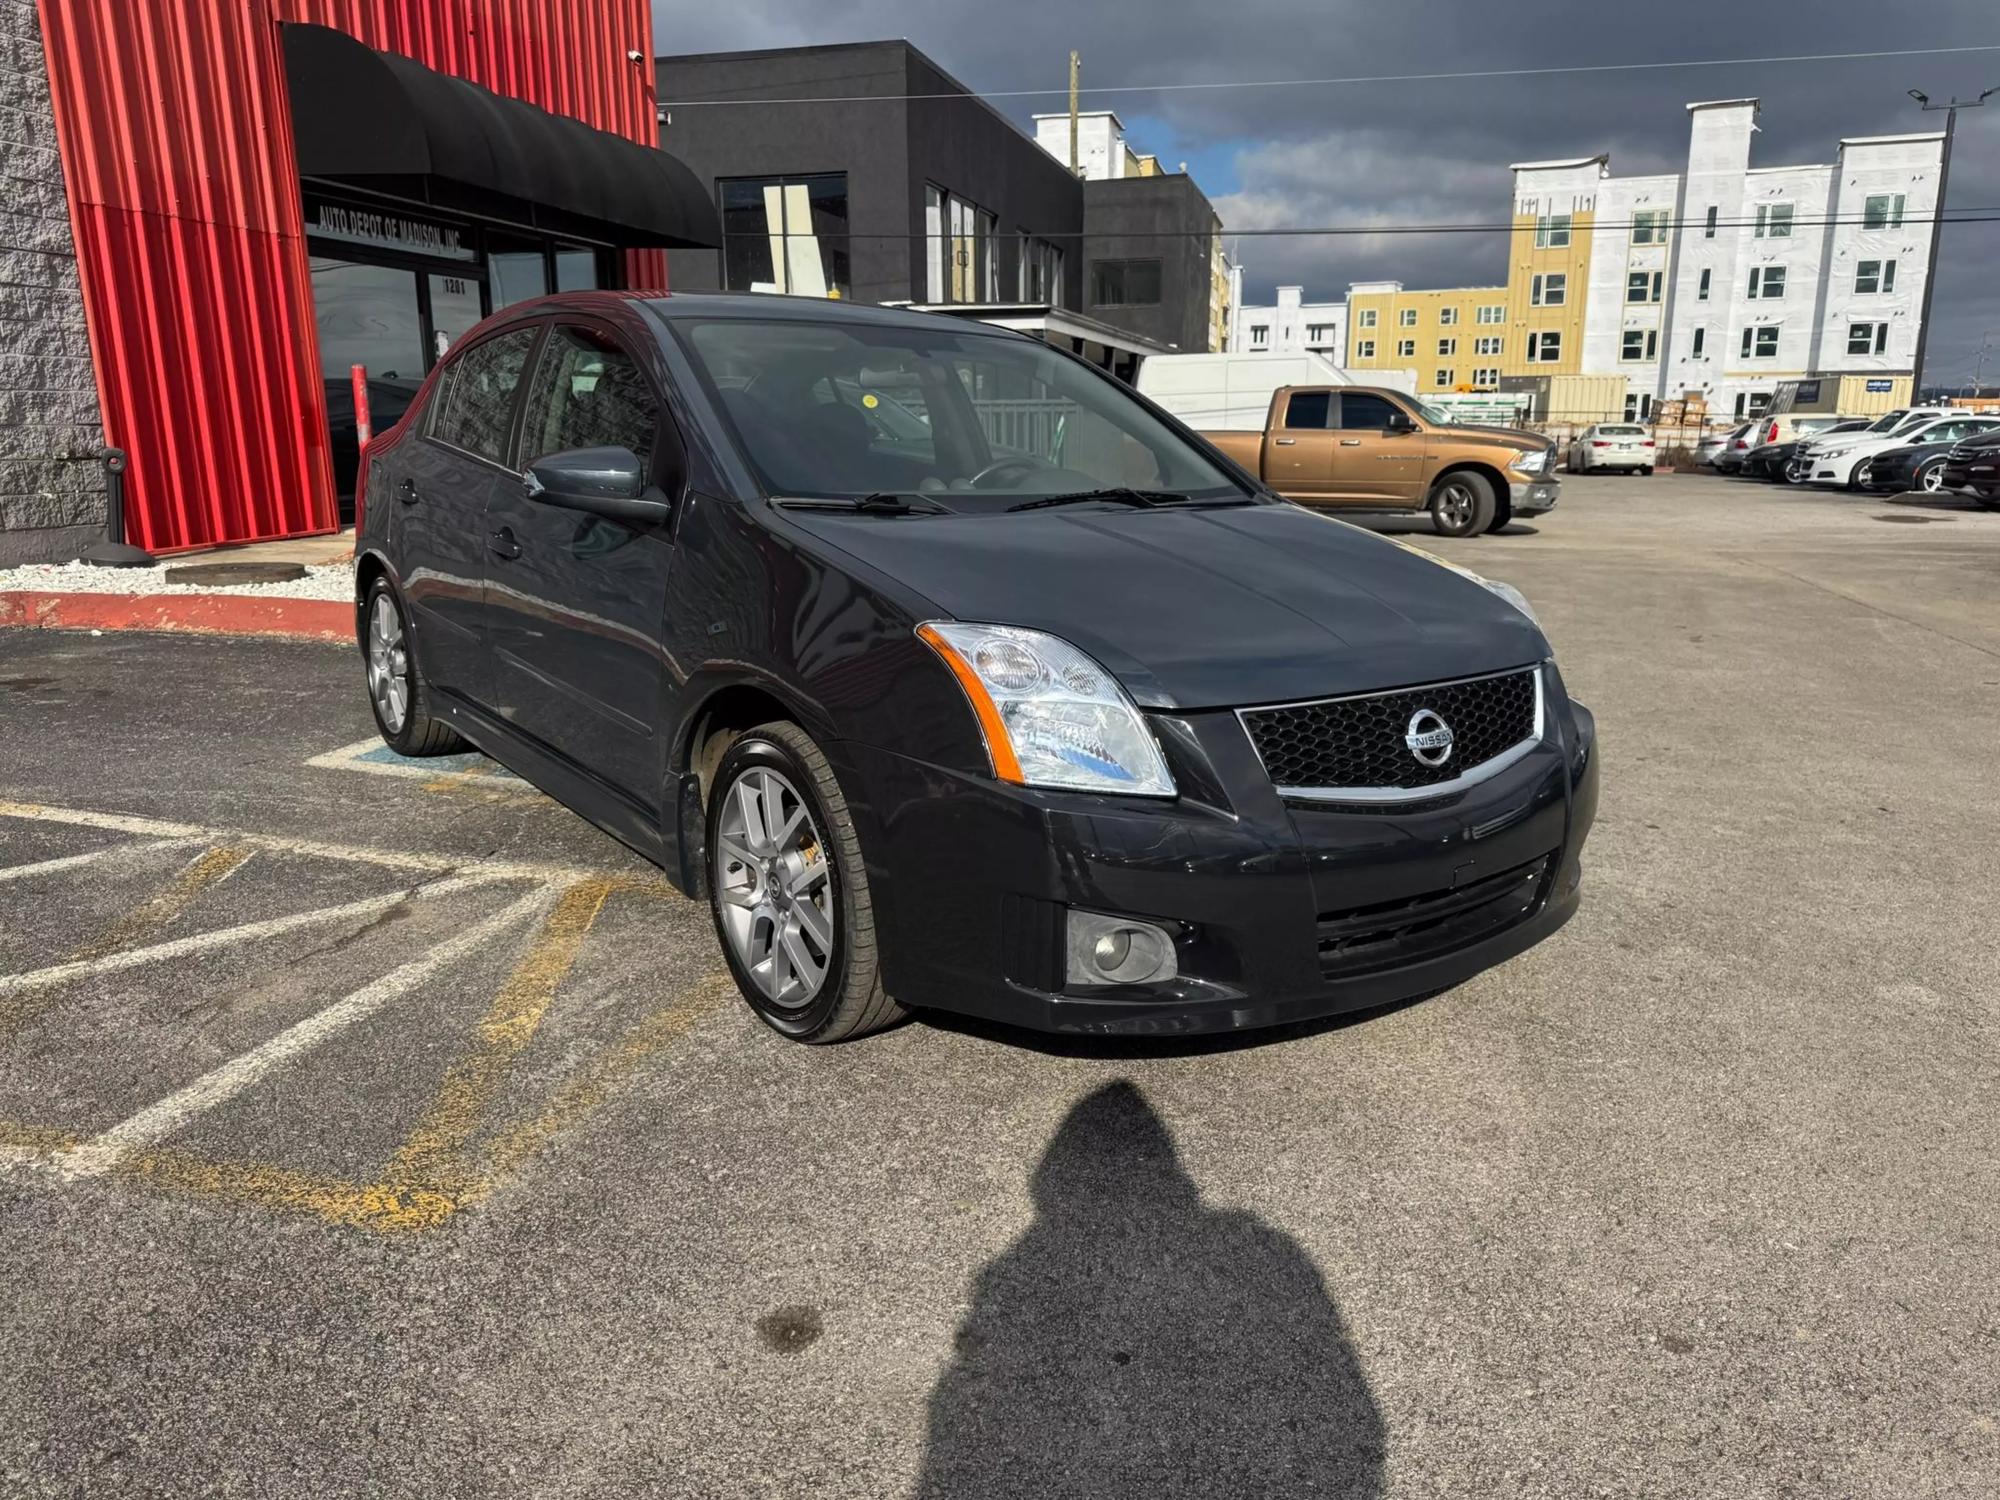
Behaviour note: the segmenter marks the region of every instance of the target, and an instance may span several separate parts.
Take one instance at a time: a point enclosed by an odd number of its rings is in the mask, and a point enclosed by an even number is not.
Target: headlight
[[[1475,581],[1516,608],[1540,629],[1541,622],[1526,597],[1515,587],[1504,582],[1486,578],[1480,575],[1471,574]]]
[[[1043,632],[1007,626],[937,621],[918,626],[917,634],[943,658],[965,690],[981,726],[995,775],[1003,781],[1038,787],[1164,797],[1176,796],[1175,785],[1157,744],[1131,699],[1103,668],[1069,643]]]
[[[1523,473],[1538,473],[1546,469],[1551,457],[1551,450],[1545,449],[1534,452],[1521,454],[1510,466]]]

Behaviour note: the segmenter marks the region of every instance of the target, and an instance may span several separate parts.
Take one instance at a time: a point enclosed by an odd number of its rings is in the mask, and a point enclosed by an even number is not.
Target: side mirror
[[[569,450],[544,456],[530,465],[523,483],[529,497],[541,503],[601,516],[628,524],[662,524],[671,518],[672,505],[658,489],[648,484],[643,460],[623,446],[611,446]]]
[[[1405,413],[1400,410],[1396,410],[1391,413],[1387,430],[1392,433],[1398,433],[1411,432],[1417,430],[1416,423]]]

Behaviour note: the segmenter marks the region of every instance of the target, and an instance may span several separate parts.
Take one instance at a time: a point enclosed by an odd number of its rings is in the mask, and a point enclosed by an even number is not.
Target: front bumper
[[[1513,513],[1517,516],[1543,514],[1554,508],[1559,498],[1560,482],[1551,476],[1532,480],[1516,480],[1509,483],[1510,502]]]
[[[1962,460],[1948,459],[1942,481],[1947,489],[1972,489],[1984,494],[2000,489],[2000,456]]]
[[[1582,847],[1594,817],[1599,787],[1594,720],[1553,686],[1545,740],[1504,772],[1452,796],[1382,808],[1311,804],[1281,800],[1233,713],[1155,719],[1182,792],[1172,803],[1027,790],[941,769],[886,750],[842,745],[840,774],[867,853],[887,989],[900,1001],[1047,1031],[1176,1035],[1261,1027],[1383,1005],[1448,989],[1538,943],[1565,923],[1579,905]],[[1178,977],[1158,985],[1069,986],[1064,971],[1063,927],[1070,907],[1151,921],[1177,934]],[[1502,887],[1508,902],[1428,931],[1446,936],[1375,949],[1357,966],[1328,950],[1377,914],[1419,904],[1444,913]]]

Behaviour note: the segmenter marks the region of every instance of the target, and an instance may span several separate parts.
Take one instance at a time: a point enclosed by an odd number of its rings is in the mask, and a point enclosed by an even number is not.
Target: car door
[[[370,504],[393,506],[401,540],[396,560],[427,680],[436,689],[490,708],[492,692],[491,663],[481,626],[484,558],[482,518],[498,487],[514,482],[506,463],[519,386],[540,330],[533,325],[503,330],[454,351],[439,374],[415,440],[398,445],[379,492],[371,484]]]
[[[1369,392],[1344,391],[1338,394],[1335,408],[1332,492],[1342,502],[1370,505],[1414,506],[1420,498],[1424,468],[1426,437],[1413,426],[1407,425],[1407,414],[1388,398]]]
[[[1329,430],[1333,396],[1324,390],[1301,390],[1290,393],[1280,427],[1268,434],[1265,481],[1284,495],[1319,500],[1329,495],[1334,434]]]
[[[667,526],[621,522],[533,499],[517,473],[499,487],[485,517],[485,617],[493,654],[498,712],[505,721],[650,814],[658,812],[666,757],[661,738],[666,684],[663,634],[672,543]],[[518,470],[551,453],[602,446],[627,447],[651,464],[655,477],[676,485],[685,467],[677,434],[647,374],[613,329],[583,321],[554,321],[524,389]]]

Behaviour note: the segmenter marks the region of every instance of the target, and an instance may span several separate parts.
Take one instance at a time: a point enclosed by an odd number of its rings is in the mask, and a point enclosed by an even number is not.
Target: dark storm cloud
[[[1067,0],[923,0],[753,0],[724,7],[655,0],[656,40],[662,53],[906,37],[974,89],[1061,88],[1071,46],[1083,53],[1085,86],[1345,76],[2000,44],[2000,7],[1987,0],[1942,0],[1915,10],[1864,0],[1746,6],[1736,0],[1680,0],[1675,6],[1544,0],[1505,4],[1326,0],[1241,0],[1226,6],[1178,0],[1106,7]],[[2000,52],[1978,54],[1338,86],[1087,95],[1084,104],[1158,122],[1173,139],[1139,146],[1189,158],[1230,228],[1497,221],[1509,212],[1509,162],[1609,152],[1617,174],[1673,170],[1685,157],[1688,101],[1754,95],[1764,102],[1753,165],[1831,162],[1841,137],[1937,128],[1942,115],[1920,115],[1905,89],[1966,97],[2000,81]],[[1313,298],[1339,297],[1351,279],[1395,277],[1414,287],[1502,281],[1504,235],[1375,235],[1353,238],[1244,238],[1247,295],[1263,299],[1275,284],[1301,282]],[[1969,375],[1987,330],[1996,331],[1989,371],[2000,370],[2000,289],[1994,278],[2000,222],[1947,229],[1933,320],[1930,378]],[[2000,208],[2000,96],[1989,109],[1961,115],[1949,193],[1952,209]],[[1017,120],[1062,105],[1054,94],[995,102]]]

